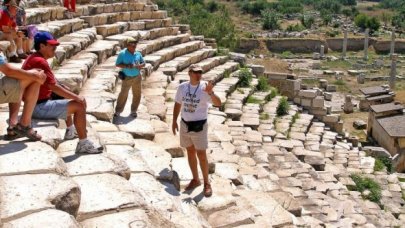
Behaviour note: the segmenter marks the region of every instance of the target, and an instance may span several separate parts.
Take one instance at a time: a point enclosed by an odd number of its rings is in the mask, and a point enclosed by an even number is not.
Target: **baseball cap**
[[[126,44],[133,43],[137,43],[138,42],[135,38],[129,37],[130,38],[127,38],[126,42],[128,43]]]
[[[189,71],[198,72],[203,72],[203,70],[200,66],[196,64],[193,64],[189,66]]]
[[[58,46],[60,43],[55,39],[54,38],[49,32],[38,32],[34,37],[34,42],[37,43],[44,43],[44,42],[48,44]]]

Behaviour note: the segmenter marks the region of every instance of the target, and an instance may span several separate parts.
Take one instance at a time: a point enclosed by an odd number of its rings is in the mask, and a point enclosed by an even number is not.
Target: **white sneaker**
[[[64,140],[71,140],[77,138],[78,136],[76,129],[74,130],[70,130],[66,129],[65,136],[64,135]]]
[[[78,143],[76,148],[75,153],[82,153],[95,154],[102,153],[102,147],[96,148],[92,142],[88,140],[83,141]]]

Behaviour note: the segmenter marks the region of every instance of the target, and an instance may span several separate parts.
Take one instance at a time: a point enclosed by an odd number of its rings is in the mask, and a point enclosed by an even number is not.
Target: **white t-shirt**
[[[204,81],[200,81],[200,85],[192,86],[189,82],[185,82],[179,85],[175,98],[175,102],[181,104],[181,117],[186,121],[195,121],[207,119],[208,115],[208,109],[212,101],[211,97],[204,90],[207,84],[208,83]]]

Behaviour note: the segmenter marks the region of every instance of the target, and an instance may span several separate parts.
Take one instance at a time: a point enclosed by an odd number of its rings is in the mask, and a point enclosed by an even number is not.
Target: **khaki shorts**
[[[188,129],[186,124],[182,121],[181,120],[180,127],[180,144],[182,147],[186,147],[186,148],[191,146],[194,145],[195,149],[198,150],[204,150],[208,149],[208,123],[206,122],[203,127],[203,130],[199,132],[187,132]]]
[[[18,80],[4,76],[0,76],[0,104],[3,103],[15,103],[19,101],[20,95],[20,83]]]

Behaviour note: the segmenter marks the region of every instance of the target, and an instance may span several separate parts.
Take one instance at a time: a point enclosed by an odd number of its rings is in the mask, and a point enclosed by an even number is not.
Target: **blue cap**
[[[38,32],[34,37],[34,42],[37,43],[44,43],[44,42],[48,44],[58,46],[60,43],[55,39],[54,38],[49,32]]]

